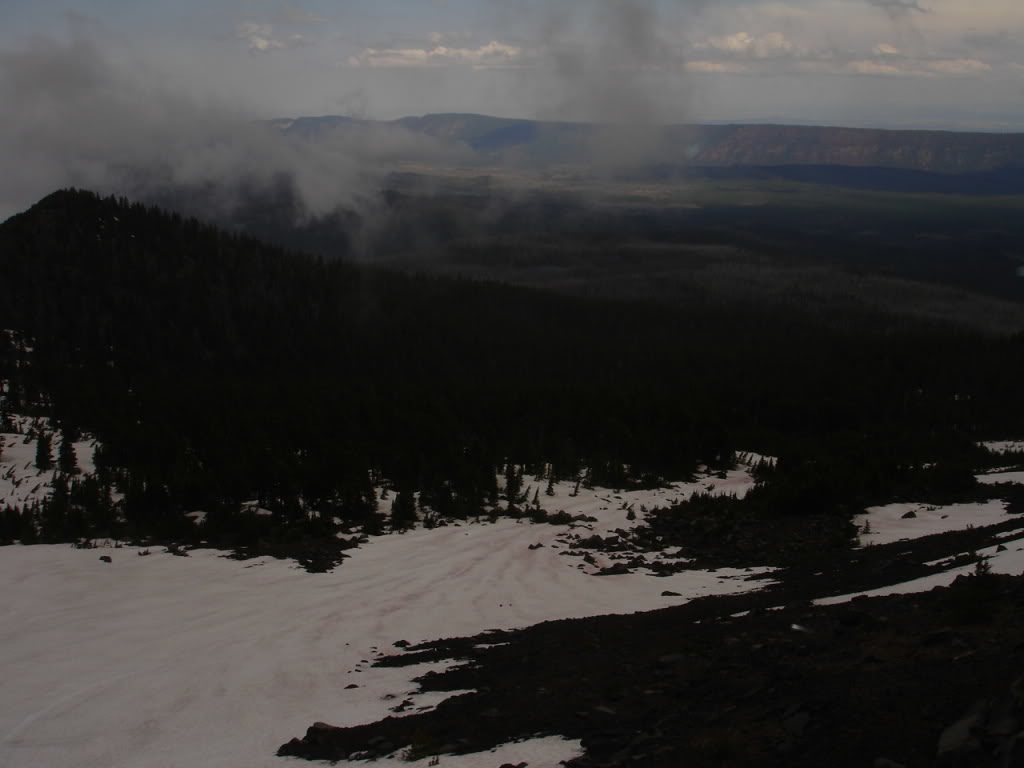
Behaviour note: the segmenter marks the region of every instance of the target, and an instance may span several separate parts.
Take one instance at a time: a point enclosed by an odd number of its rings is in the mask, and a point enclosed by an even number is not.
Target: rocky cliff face
[[[943,173],[965,173],[1024,167],[1024,135],[911,131],[770,125],[703,126],[693,131],[696,142],[691,162],[695,165],[715,166],[838,165],[861,167],[895,168]]]
[[[906,131],[782,125],[735,125],[713,126],[681,125],[643,131],[643,141],[651,147],[642,157],[643,163],[699,167],[837,166],[896,169],[944,173],[976,173],[1004,169],[1024,169],[1024,134],[961,133],[934,131]],[[287,133],[314,139],[329,131],[366,129],[375,131],[403,129],[444,146],[470,151],[483,163],[540,166],[613,161],[616,146],[636,143],[636,128],[622,129],[587,124],[531,121],[466,114],[435,114],[382,123],[327,117],[274,121]],[[633,146],[628,156],[637,157]],[[619,132],[623,141],[615,142]]]

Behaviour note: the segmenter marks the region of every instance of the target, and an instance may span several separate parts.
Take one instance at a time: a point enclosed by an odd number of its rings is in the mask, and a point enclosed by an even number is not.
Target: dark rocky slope
[[[432,711],[342,730],[319,722],[281,748],[279,754],[322,760],[369,758],[400,751],[410,758],[480,751],[517,739],[556,734],[581,740],[585,754],[569,763],[574,768],[625,766],[924,766],[998,766],[1020,764],[1024,754],[1016,736],[1024,729],[1024,578],[989,575],[982,566],[950,586],[922,594],[859,599],[831,607],[815,606],[806,598],[848,587],[897,581],[920,574],[924,558],[949,555],[980,544],[976,530],[858,551],[830,575],[802,570],[781,574],[780,586],[754,594],[702,599],[658,612],[547,623],[519,631],[429,643],[377,661],[379,665],[402,666],[454,658],[470,663],[419,678],[424,691],[476,691],[451,698]],[[1004,546],[1024,546],[1011,535]]]

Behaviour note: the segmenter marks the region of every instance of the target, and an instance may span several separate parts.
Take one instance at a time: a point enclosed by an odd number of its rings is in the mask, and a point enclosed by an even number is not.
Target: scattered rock
[[[107,555],[103,555],[99,557],[99,560],[106,563],[112,563],[112,558]]]
[[[661,592],[661,596],[666,597],[679,597],[683,596],[680,593],[668,590]]]
[[[901,516],[901,519],[916,519],[917,515],[915,511],[911,510]]]
[[[784,729],[790,734],[795,737],[799,737],[804,734],[811,721],[810,715],[805,711],[799,711],[786,718],[783,722]]]
[[[924,636],[921,641],[921,645],[926,646],[932,646],[947,643],[953,639],[953,632],[951,628],[945,627],[933,631]]]
[[[980,700],[975,703],[964,717],[947,727],[940,736],[937,748],[937,758],[939,765],[954,767],[980,764],[976,760],[981,750],[981,744],[979,738],[989,705],[986,700]]]

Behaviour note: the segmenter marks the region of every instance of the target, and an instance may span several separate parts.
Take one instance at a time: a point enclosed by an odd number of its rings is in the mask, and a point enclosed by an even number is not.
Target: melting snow
[[[991,453],[998,454],[1013,453],[1024,452],[1024,441],[1014,440],[1006,441],[987,441],[980,444]]]
[[[1006,512],[1006,503],[996,500],[982,503],[967,503],[944,506],[906,503],[898,503],[868,508],[865,513],[855,516],[854,522],[861,531],[859,539],[861,545],[883,544],[974,527],[982,527],[1002,523],[1014,517]],[[914,517],[905,517],[912,513]]]
[[[978,475],[977,478],[978,482],[989,485],[1005,483],[1018,484],[1024,484],[1024,471],[1007,471],[1003,472],[996,472]]]
[[[265,559],[240,563],[212,551],[194,551],[188,559],[160,554],[140,558],[134,549],[78,550],[65,546],[8,547],[0,550],[0,663],[5,679],[0,699],[0,763],[9,768],[204,766],[281,766],[275,748],[319,720],[344,727],[389,717],[409,698],[405,713],[436,705],[443,696],[414,694],[412,679],[428,668],[374,668],[373,659],[397,651],[394,645],[531,625],[546,620],[649,610],[667,606],[664,589],[680,593],[681,598],[746,591],[764,586],[742,570],[688,571],[658,579],[644,572],[596,578],[578,570],[579,559],[558,553],[567,528],[501,519],[490,525],[456,525],[374,538],[332,573],[311,575],[287,562]],[[571,498],[572,484],[555,483],[555,497],[539,494],[545,509],[594,516],[600,521],[572,532],[601,533],[640,524],[642,507],[663,506],[700,490],[741,495],[754,484],[746,470],[649,491],[585,490]],[[542,739],[504,746],[496,752],[441,760],[446,767],[489,768],[507,762],[551,767],[579,753],[579,744],[558,739]],[[113,563],[99,562],[100,554],[110,554]],[[638,520],[626,519],[632,504]]]
[[[826,605],[847,602],[858,596],[878,596],[926,592],[936,587],[945,587],[952,583],[958,576],[973,573],[975,566],[970,564],[916,579],[861,592],[823,598],[813,601],[819,605]],[[1024,542],[1017,545],[1011,544],[1002,552],[997,551],[998,545],[978,551],[978,555],[987,559],[993,573],[1002,574],[1019,575],[1024,572]]]
[[[56,469],[43,471],[35,467],[36,443],[34,439],[26,443],[26,434],[4,433],[0,436],[4,442],[0,455],[0,509],[6,505],[19,506],[42,501],[51,491]],[[93,462],[96,440],[78,440],[74,445],[78,466],[83,474],[93,473],[95,469]],[[60,439],[60,435],[54,435],[52,453],[55,463]],[[32,420],[22,417],[16,417],[25,432],[31,426]],[[51,426],[44,420],[40,421],[49,431]]]

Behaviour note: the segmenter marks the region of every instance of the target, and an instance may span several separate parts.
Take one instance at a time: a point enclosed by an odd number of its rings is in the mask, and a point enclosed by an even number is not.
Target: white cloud
[[[710,73],[720,73],[735,74],[747,72],[749,68],[744,64],[739,62],[733,61],[692,60],[685,63],[685,70],[689,72]]]
[[[879,43],[874,46],[873,51],[874,55],[879,56],[899,56],[903,54],[900,49],[888,43]]]
[[[973,75],[991,71],[991,66],[977,59],[943,59],[930,61],[925,63],[926,68],[933,72],[952,75]]]
[[[841,68],[845,71],[854,74],[884,76],[896,76],[900,77],[919,76],[924,73],[915,68],[874,60],[862,60],[849,61]]]
[[[523,55],[522,48],[492,40],[486,44],[476,48],[452,47],[437,45],[431,48],[393,48],[385,49],[367,48],[357,55],[349,58],[348,63],[353,66],[363,66],[384,68],[449,66],[458,65],[469,66],[476,69],[498,68],[512,66],[518,63]]]
[[[283,37],[276,35],[273,25],[253,22],[243,22],[236,27],[236,37],[246,43],[248,50],[256,52],[264,52],[302,45],[306,42],[304,37],[299,34],[294,34]]]
[[[991,66],[977,59],[945,59],[886,61],[864,59],[847,62],[844,71],[857,74],[910,77],[965,76],[982,74],[991,70]]]
[[[714,37],[695,44],[694,48],[698,50],[712,50],[723,54],[762,59],[793,56],[802,54],[802,50],[779,32],[771,32],[761,35],[752,35],[744,30],[730,35]]]

